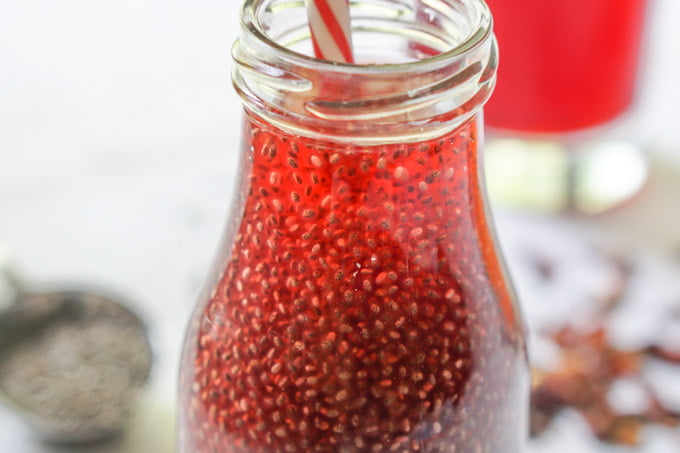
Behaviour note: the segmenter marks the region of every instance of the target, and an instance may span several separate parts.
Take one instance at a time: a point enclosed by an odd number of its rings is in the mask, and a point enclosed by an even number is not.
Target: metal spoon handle
[[[25,286],[21,278],[19,278],[13,267],[10,249],[8,245],[0,240],[0,310],[16,304],[18,300],[20,300],[22,295],[26,293]]]

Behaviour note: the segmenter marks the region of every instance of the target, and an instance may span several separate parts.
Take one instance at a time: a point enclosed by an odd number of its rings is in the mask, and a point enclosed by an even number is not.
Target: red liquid
[[[244,158],[242,195],[232,213],[235,235],[225,243],[234,245],[217,269],[226,269],[200,307],[190,333],[184,359],[181,394],[180,451],[187,453],[276,452],[470,452],[519,453],[524,435],[527,377],[522,335],[489,232],[478,183],[476,122],[470,122],[444,138],[424,143],[361,147],[306,140],[272,129],[251,119],[246,123]]]
[[[494,19],[494,30],[499,42],[500,59],[497,87],[485,110],[485,119],[489,125],[510,130],[537,132],[555,132],[582,128],[603,123],[622,113],[631,104],[636,79],[646,0],[488,0]]]

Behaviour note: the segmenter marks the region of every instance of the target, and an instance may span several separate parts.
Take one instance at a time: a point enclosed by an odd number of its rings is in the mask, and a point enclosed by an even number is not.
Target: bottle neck
[[[233,82],[247,109],[270,124],[296,135],[317,139],[327,138],[336,142],[363,145],[421,141],[443,136],[468,121],[477,114],[493,89],[497,62],[497,47],[491,31],[491,19],[487,8],[482,1],[463,2],[446,0],[435,5],[415,0],[387,3],[377,0],[361,0],[356,7],[365,6],[361,16],[353,20],[353,36],[356,60],[368,64],[340,64],[323,61],[304,55],[304,42],[309,41],[305,15],[300,13],[302,6],[279,0],[249,0],[244,7],[242,35],[233,48],[234,67]],[[376,55],[384,55],[389,64],[376,64]],[[367,8],[379,4],[381,8]]]
[[[415,142],[395,142],[376,144],[355,144],[341,143],[330,137],[319,139],[294,134],[268,122],[266,118],[248,111],[244,120],[241,157],[243,181],[251,191],[264,191],[275,197],[286,196],[287,190],[298,190],[302,194],[315,191],[327,193],[343,192],[341,186],[345,184],[360,194],[365,194],[370,197],[381,191],[379,187],[386,182],[399,189],[379,196],[391,198],[395,204],[406,204],[412,196],[418,199],[436,198],[441,203],[457,206],[456,216],[459,220],[465,218],[470,225],[480,219],[486,198],[484,190],[482,166],[483,125],[481,115],[475,115],[452,131],[440,136]],[[260,171],[269,172],[267,177],[251,178]],[[430,202],[424,201],[423,208]]]

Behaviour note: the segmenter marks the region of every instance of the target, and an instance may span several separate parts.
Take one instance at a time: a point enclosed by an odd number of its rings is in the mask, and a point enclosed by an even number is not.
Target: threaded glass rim
[[[427,66],[435,67],[447,64],[453,59],[460,57],[486,42],[493,30],[493,20],[490,10],[484,0],[448,0],[444,2],[435,0],[427,1],[423,3],[453,3],[461,5],[473,20],[470,25],[470,29],[464,38],[450,48],[435,55],[429,57],[408,62],[389,63],[349,63],[328,61],[290,49],[268,33],[262,19],[262,12],[270,8],[275,12],[277,0],[245,0],[242,6],[241,15],[241,28],[258,41],[276,51],[279,58],[297,65],[312,67],[320,71],[326,70],[351,74],[368,74],[376,72],[408,72],[413,70],[420,71],[427,70]],[[279,2],[289,7],[304,7],[304,0]],[[360,4],[362,0],[355,0],[352,4]],[[402,2],[393,0],[389,2],[398,4]]]

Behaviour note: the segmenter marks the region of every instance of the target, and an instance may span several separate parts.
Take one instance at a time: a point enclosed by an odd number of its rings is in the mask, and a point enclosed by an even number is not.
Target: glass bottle
[[[521,452],[525,435],[528,398],[528,374],[522,322],[494,240],[481,175],[481,108],[494,87],[497,56],[489,12],[482,0],[432,2],[363,0],[353,3],[353,38],[358,64],[336,64],[311,58],[304,6],[285,0],[247,0],[242,11],[242,33],[234,48],[234,85],[244,101],[245,112],[240,160],[240,177],[227,231],[211,278],[197,306],[185,343],[180,389],[179,449],[181,453],[358,452]]]

